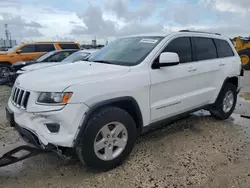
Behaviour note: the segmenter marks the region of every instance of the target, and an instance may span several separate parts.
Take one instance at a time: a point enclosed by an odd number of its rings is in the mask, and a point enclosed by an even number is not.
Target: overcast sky
[[[120,36],[141,33],[176,31],[182,29],[187,29],[211,31],[218,32],[231,37],[240,35],[245,36],[250,36],[250,26],[247,24],[250,17],[250,0],[0,0],[0,37],[4,39],[4,24],[7,23],[12,34],[12,38],[19,41],[54,40],[73,40],[81,43],[88,42],[95,37],[102,43],[107,39],[112,39]]]

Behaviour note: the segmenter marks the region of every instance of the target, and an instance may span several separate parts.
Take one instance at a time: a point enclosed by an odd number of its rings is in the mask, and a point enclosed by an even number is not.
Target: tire
[[[209,111],[210,111],[211,115],[217,119],[224,120],[229,118],[233,112],[234,111],[237,100],[237,88],[234,84],[230,83],[226,83],[220,92],[218,97],[215,103]],[[233,100],[231,103],[226,103],[228,104],[228,108],[223,108],[225,107],[224,104],[225,104],[224,100],[226,100],[227,95],[230,99],[229,100],[229,101]],[[230,97],[229,96],[230,94]]]
[[[76,152],[78,157],[83,164],[85,163],[89,168],[100,170],[104,171],[112,169],[120,165],[126,158],[132,150],[135,143],[137,134],[136,125],[132,117],[125,111],[119,108],[110,106],[101,109],[94,113],[87,123],[86,129],[78,146],[76,146]],[[105,133],[107,126],[113,132],[115,129],[112,130],[112,126],[119,127],[126,127],[118,135],[113,137],[111,132],[110,136]],[[120,149],[117,145],[118,143],[115,144],[116,137],[119,140],[126,140],[126,143],[123,149]],[[95,143],[100,142],[106,147],[100,147],[101,149],[97,151]],[[113,158],[109,158],[108,151],[114,151],[113,155],[118,155]],[[101,142],[104,139],[105,142]],[[113,148],[110,150],[107,148]],[[99,136],[103,138],[98,138]]]
[[[243,49],[245,50],[240,50],[238,53],[241,59],[243,69],[248,70],[250,70],[250,49]]]
[[[11,70],[11,66],[10,65],[6,63],[2,63],[2,65],[0,62],[0,78],[7,78],[9,75]]]

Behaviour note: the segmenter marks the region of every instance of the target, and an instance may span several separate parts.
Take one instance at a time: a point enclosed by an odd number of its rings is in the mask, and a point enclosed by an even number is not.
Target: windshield
[[[35,61],[42,62],[43,61],[47,58],[54,54],[55,52],[56,51],[52,51],[50,52],[49,52],[38,57],[33,60]]]
[[[82,52],[80,51],[75,53],[74,53],[63,60],[62,62],[69,62],[82,61],[86,59],[86,57],[91,53],[86,52]]]
[[[118,39],[100,50],[100,51],[92,55],[88,58],[88,61],[92,61],[115,64],[120,65],[131,66],[136,65],[142,62],[146,57],[163,38],[164,37],[131,37],[129,38],[124,38]]]
[[[17,45],[9,49],[8,50],[7,52],[10,53],[14,52],[19,46],[20,45]]]

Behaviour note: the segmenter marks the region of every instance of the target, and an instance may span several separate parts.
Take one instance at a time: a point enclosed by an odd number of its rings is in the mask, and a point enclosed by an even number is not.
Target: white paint
[[[152,39],[143,39],[139,42],[144,43],[154,44],[158,42],[158,40]]]
[[[17,108],[9,101],[8,106],[15,112],[15,119],[18,124],[35,132],[44,144],[52,143],[57,145],[71,147],[73,143],[73,139],[77,136],[77,129],[81,124],[84,118],[84,114],[89,108],[97,103],[110,99],[127,96],[133,97],[137,102],[141,110],[143,121],[143,126],[147,126],[152,123],[205,105],[214,103],[225,79],[230,77],[239,75],[241,64],[240,59],[230,40],[222,36],[210,34],[186,32],[178,32],[167,35],[147,56],[140,64],[132,67],[90,62],[79,62],[71,64],[62,64],[57,66],[45,68],[27,73],[18,77],[19,87],[31,92],[26,111]],[[175,66],[163,67],[156,69],[151,68],[154,61],[160,54],[165,47],[174,39],[183,36],[191,37],[194,36],[223,39],[227,41],[236,55],[233,57],[223,58],[180,64]],[[35,104],[40,92],[74,92],[67,105],[63,106],[49,106]],[[57,122],[61,124],[62,128],[57,135],[50,134],[44,125],[45,122]]]

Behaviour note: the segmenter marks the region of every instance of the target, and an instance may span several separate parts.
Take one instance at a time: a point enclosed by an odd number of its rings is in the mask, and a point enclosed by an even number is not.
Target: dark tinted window
[[[74,52],[61,52],[57,53],[48,58],[46,61],[51,62],[60,62],[73,53]]]
[[[196,57],[197,61],[211,59],[217,58],[217,55],[216,48],[212,39],[209,38],[195,37],[194,36],[194,40],[196,52]]]
[[[218,39],[214,39],[217,49],[219,59],[221,57],[227,57],[234,56],[234,54],[230,46],[227,41]]]
[[[87,57],[89,54],[90,56],[90,53],[84,52],[84,53],[80,51],[78,52],[77,52],[64,59],[63,62],[69,62],[84,61]]]
[[[164,52],[174,52],[178,54],[180,59],[180,63],[191,62],[192,60],[192,52],[190,38],[188,37],[180,37],[182,38],[173,39],[175,40],[171,41],[163,51]]]
[[[49,52],[55,50],[55,48],[53,44],[37,44],[36,47],[36,52]]]
[[[63,49],[79,49],[79,46],[76,44],[59,44],[59,46]]]
[[[21,53],[34,53],[35,51],[35,45],[27,45],[23,47],[19,50],[22,50]]]

